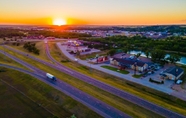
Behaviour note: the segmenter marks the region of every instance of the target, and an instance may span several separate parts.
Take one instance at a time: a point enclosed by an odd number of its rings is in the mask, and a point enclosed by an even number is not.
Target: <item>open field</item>
[[[125,74],[129,74],[129,72],[125,70],[119,70],[118,72],[118,68],[113,67],[109,66],[100,66],[102,67],[110,70],[115,71],[119,73]]]
[[[12,47],[20,50],[26,52],[30,55],[36,56],[36,57],[46,61],[51,62],[46,55],[45,50],[43,50],[45,46],[44,41],[37,42],[39,41],[33,42],[33,41],[30,43],[36,43],[36,48],[40,50],[40,54],[39,55],[33,54],[35,53],[30,52],[23,48],[23,44],[18,45],[20,46],[15,46],[11,44],[8,45],[11,46],[12,46]]]
[[[0,98],[1,102],[0,113],[0,117],[14,118],[16,114],[16,117],[25,117],[29,118],[38,117],[38,118],[45,117],[45,118],[52,117],[52,114],[61,118],[66,118],[74,114],[79,117],[85,118],[89,117],[90,118],[99,118],[100,116],[95,113],[80,103],[79,103],[66,95],[57,90],[42,82],[26,74],[16,71],[10,69],[6,69],[2,67],[0,67],[0,69],[6,70],[6,72],[0,72],[0,78],[13,86],[26,95],[25,97],[17,91],[16,91],[0,81],[0,91],[1,95]],[[32,99],[33,100],[31,100],[26,97],[27,96]],[[45,108],[49,111],[47,111],[41,107]],[[51,113],[47,112],[50,111]]]
[[[1,93],[0,99],[1,103],[0,112],[0,117],[3,118],[7,118],[24,117],[30,118],[37,117],[35,118],[44,117],[52,117],[52,114],[51,114],[43,109],[43,108],[38,105],[18,92],[7,85],[1,82],[0,83],[0,95]]]
[[[176,98],[177,97],[171,96],[153,89],[148,88],[140,85],[129,82],[111,75],[105,74],[102,72],[96,71],[98,70],[91,69],[91,72],[89,68],[90,67],[83,66],[71,61],[63,54],[61,52],[55,44],[55,42],[50,42],[49,45],[51,53],[51,54],[57,61],[61,62],[61,60],[68,60],[64,62],[61,63],[64,65],[70,68],[75,70],[92,77],[106,83],[111,85],[122,90],[127,91],[136,95],[142,98],[152,102],[161,106],[169,109],[182,114],[186,115],[186,113],[184,109],[186,108],[185,102]]]
[[[49,72],[56,76],[58,78],[66,82],[83,91],[99,99],[116,108],[134,117],[162,117],[154,113],[136,105],[111,94],[95,87],[84,82],[74,78],[70,76],[60,72],[61,71],[56,70],[44,65],[39,63],[35,61],[20,55],[16,54],[17,57],[39,68],[47,72]],[[6,49],[6,53],[7,52],[11,54],[13,53],[13,52]]]

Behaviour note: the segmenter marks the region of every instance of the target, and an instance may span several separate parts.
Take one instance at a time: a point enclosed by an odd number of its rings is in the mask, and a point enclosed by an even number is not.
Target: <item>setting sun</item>
[[[63,19],[56,19],[53,21],[53,25],[58,25],[59,26],[67,24],[65,23],[67,22]]]

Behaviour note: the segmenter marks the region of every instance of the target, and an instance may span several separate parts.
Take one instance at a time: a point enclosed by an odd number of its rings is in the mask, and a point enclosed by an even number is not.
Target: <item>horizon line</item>
[[[186,23],[183,24],[179,23],[165,24],[126,24],[128,25],[123,24],[119,24],[113,25],[115,24],[111,25],[113,24],[71,24],[67,25],[69,24],[65,25],[58,26],[56,25],[48,25],[40,24],[42,25],[38,24],[1,24],[0,22],[0,26],[54,26],[58,27],[69,26],[163,26],[178,25],[186,25]]]

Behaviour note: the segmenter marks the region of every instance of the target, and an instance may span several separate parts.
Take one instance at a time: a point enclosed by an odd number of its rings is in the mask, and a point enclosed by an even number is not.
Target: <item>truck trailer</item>
[[[48,73],[46,73],[46,77],[54,81],[56,81],[56,79],[52,74]]]

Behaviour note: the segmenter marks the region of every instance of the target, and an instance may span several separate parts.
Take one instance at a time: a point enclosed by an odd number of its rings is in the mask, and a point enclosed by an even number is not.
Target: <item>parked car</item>
[[[181,80],[178,80],[177,79],[176,84],[180,84],[184,81]]]

